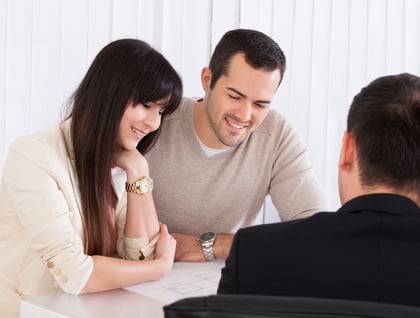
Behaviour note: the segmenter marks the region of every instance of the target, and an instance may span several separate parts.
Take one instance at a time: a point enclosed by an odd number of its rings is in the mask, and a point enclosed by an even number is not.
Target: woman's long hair
[[[120,146],[117,141],[120,122],[124,112],[129,103],[137,104],[157,101],[170,95],[170,99],[162,116],[172,113],[179,105],[182,94],[182,83],[180,77],[163,55],[141,40],[133,39],[122,39],[110,43],[101,50],[94,60],[82,81],[72,96],[71,100],[72,110],[67,118],[71,118],[71,134],[75,163],[75,167],[81,199],[84,231],[83,238],[86,253],[90,255],[112,255],[115,251],[116,242],[115,221],[111,209],[115,207],[115,194],[112,187],[111,169],[114,163],[113,156]],[[137,147],[140,152],[145,153],[152,147],[160,133],[160,128],[142,139]]]

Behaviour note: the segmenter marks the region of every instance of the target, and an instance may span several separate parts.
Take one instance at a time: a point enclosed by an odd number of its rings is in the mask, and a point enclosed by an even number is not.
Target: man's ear
[[[348,169],[353,167],[353,166],[356,162],[356,146],[354,136],[350,133],[345,131],[342,140],[342,145],[339,162],[339,169],[342,170],[348,170]]]
[[[201,72],[201,79],[203,90],[207,93],[210,88],[211,79],[212,77],[212,73],[209,67],[204,67]]]

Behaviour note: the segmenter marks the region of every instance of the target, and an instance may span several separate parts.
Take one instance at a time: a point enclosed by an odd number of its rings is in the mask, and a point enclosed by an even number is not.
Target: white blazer
[[[6,161],[0,188],[0,317],[18,317],[20,296],[50,291],[59,288],[66,292],[77,295],[85,285],[93,269],[93,261],[91,256],[85,254],[82,242],[83,231],[81,213],[80,195],[69,149],[69,131],[70,121],[47,131],[18,139],[11,144]],[[138,260],[141,253],[149,258],[153,257],[156,240],[149,242],[147,238],[128,238],[123,235],[126,213],[126,195],[124,189],[124,182],[126,178],[124,171],[116,169],[120,171],[113,171],[114,179],[114,188],[118,197],[116,216],[118,231],[117,253],[119,257]]]

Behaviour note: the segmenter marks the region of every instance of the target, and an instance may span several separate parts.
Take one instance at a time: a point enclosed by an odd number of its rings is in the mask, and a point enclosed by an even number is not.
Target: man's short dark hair
[[[231,60],[233,56],[239,53],[243,54],[246,62],[255,69],[261,69],[271,71],[278,69],[280,73],[280,83],[283,78],[286,66],[286,59],[284,53],[276,42],[271,38],[265,34],[259,31],[247,29],[235,29],[225,33],[215,48],[210,61],[209,67],[212,72],[212,79],[210,85],[210,89],[214,88],[215,84],[220,77],[228,73]]]
[[[360,176],[363,184],[368,185],[380,184],[409,191],[416,191],[420,196],[420,78],[412,74],[404,73],[402,74],[380,77],[361,90],[354,98],[348,114],[347,129],[355,137],[360,169]]]

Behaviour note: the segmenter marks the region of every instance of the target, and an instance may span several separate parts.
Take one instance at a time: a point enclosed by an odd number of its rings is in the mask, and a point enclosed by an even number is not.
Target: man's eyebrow
[[[236,89],[232,87],[227,87],[227,89],[241,96],[242,97],[247,97],[247,96]],[[256,102],[254,103],[265,104],[271,104],[271,101],[267,100],[257,100],[253,102]]]
[[[228,90],[230,90],[239,95],[242,97],[246,97],[247,96],[234,88],[230,87],[227,87]]]

